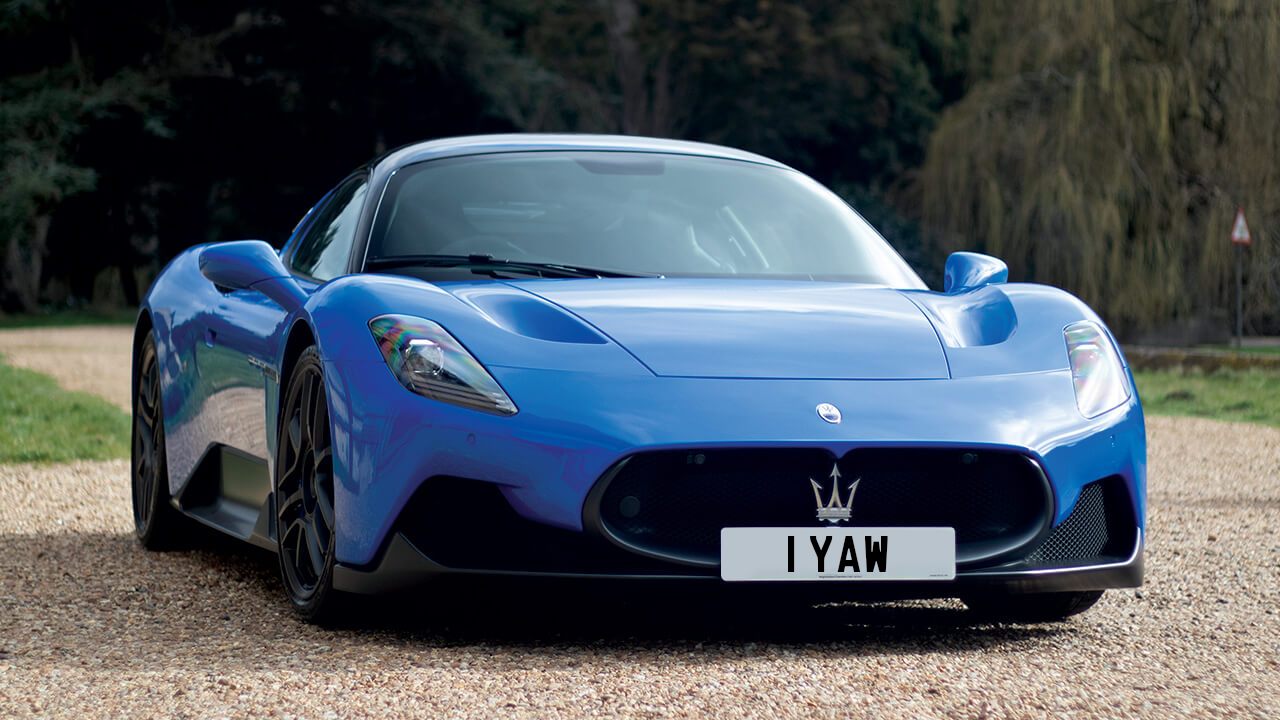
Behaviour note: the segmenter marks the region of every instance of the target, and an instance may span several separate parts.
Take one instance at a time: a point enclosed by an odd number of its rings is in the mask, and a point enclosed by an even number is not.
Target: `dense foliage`
[[[1225,325],[1233,284],[1226,234],[1237,203],[1245,204],[1254,237],[1246,283],[1250,330],[1280,329],[1280,254],[1269,241],[1278,212],[1274,116],[1280,85],[1269,63],[1280,44],[1280,12],[1275,4],[1225,0],[994,0],[869,0],[852,4],[827,0],[308,0],[103,3],[86,0],[3,0],[0,4],[0,310],[15,311],[76,298],[136,301],[140,286],[171,255],[196,242],[251,236],[279,242],[329,183],[375,154],[403,143],[437,136],[506,130],[623,132],[708,140],[762,152],[794,165],[844,193],[933,281],[950,249],[982,249],[1007,258],[1015,278],[1057,283],[1081,295],[1130,332],[1207,315]]]
[[[1054,0],[991,0],[973,15],[968,76],[974,81],[965,97],[943,113],[919,176],[925,225],[936,231],[935,244],[942,250],[978,248],[1003,257],[1014,275],[1069,288],[1105,312],[1112,324],[1131,331],[1174,320],[1186,323],[1216,317],[1225,330],[1235,291],[1235,255],[1228,239],[1237,205],[1243,206],[1255,242],[1245,253],[1245,305],[1250,329],[1274,333],[1280,328],[1280,254],[1274,229],[1280,217],[1280,122],[1280,78],[1274,66],[1280,55],[1280,4],[1272,2],[1116,0],[1064,3]]]

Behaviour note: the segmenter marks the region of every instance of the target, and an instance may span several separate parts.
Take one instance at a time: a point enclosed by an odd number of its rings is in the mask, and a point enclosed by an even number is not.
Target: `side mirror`
[[[265,242],[258,240],[241,240],[210,245],[200,252],[199,267],[201,275],[224,290],[257,290],[289,311],[296,309],[305,301],[305,294],[284,266],[277,251]]]
[[[1008,278],[1008,267],[1003,261],[988,255],[970,252],[954,252],[948,258],[945,265],[944,293],[955,293],[980,287],[985,285],[1006,282]]]

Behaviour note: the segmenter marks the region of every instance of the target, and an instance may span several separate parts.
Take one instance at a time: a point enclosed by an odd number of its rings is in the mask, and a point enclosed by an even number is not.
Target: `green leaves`
[[[246,236],[279,240],[334,179],[377,152],[428,137],[505,130],[638,133],[720,142],[771,155],[829,183],[869,192],[894,221],[892,186],[920,162],[939,106],[953,95],[964,15],[951,0],[866,0],[862,2],[727,0],[414,0],[247,3],[157,3],[126,7],[87,0],[10,0],[0,6],[0,58],[10,74],[0,78],[0,247],[0,253],[37,261],[3,271],[0,307],[32,307],[50,280],[118,263],[163,262],[186,243]],[[86,217],[109,218],[95,229],[94,253],[56,251],[87,249]]]
[[[971,4],[970,92],[943,113],[918,176],[925,224],[935,230],[936,257],[957,249],[977,249],[1003,257],[1010,266],[1012,278],[1062,285],[1099,309],[1116,330],[1125,334],[1223,309],[1231,304],[1233,257],[1227,238],[1236,206],[1243,203],[1257,240],[1247,254],[1246,323],[1258,329],[1280,325],[1280,252],[1273,229],[1280,218],[1280,177],[1275,168],[1280,152],[1273,115],[1280,102],[1280,78],[1270,68],[1280,48],[1280,5],[1111,0],[1084,6],[1051,0],[1011,0]]]
[[[111,117],[122,108],[144,109],[161,94],[134,71],[125,70],[98,84],[88,79],[74,57],[72,62],[28,75],[0,79],[0,194],[0,242],[4,243],[5,261],[0,300],[29,312],[36,309],[51,216],[59,203],[72,196],[95,190],[98,175],[96,169],[78,164],[72,156],[77,141],[90,124]]]

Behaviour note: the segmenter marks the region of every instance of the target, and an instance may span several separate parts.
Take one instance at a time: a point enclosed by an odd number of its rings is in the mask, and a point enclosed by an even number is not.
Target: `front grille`
[[[1046,531],[1053,508],[1049,485],[1038,465],[1025,456],[1007,452],[955,449],[868,448],[851,451],[838,461],[821,449],[773,449],[662,451],[633,455],[604,477],[587,502],[587,521],[623,546],[647,555],[705,565],[718,564],[721,527],[784,526],[827,526],[817,518],[818,506],[830,503],[834,465],[839,477],[839,503],[847,502],[849,485],[858,481],[849,518],[843,526],[952,527],[956,533],[958,563],[972,563],[1005,556],[1029,544]],[[821,485],[816,499],[813,482]]]
[[[1025,559],[1025,564],[1038,567],[1096,563],[1122,559],[1132,550],[1135,539],[1136,527],[1130,514],[1131,507],[1121,478],[1115,477],[1091,483],[1084,487],[1070,515],[1049,533],[1045,540]]]

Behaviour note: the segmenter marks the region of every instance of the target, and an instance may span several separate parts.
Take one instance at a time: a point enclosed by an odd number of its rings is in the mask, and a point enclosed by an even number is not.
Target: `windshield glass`
[[[555,263],[627,274],[696,277],[769,277],[873,283],[902,288],[924,288],[920,279],[872,228],[835,195],[799,172],[750,162],[693,156],[633,152],[541,151],[470,156],[423,162],[397,170],[387,186],[366,252],[366,267],[395,267],[394,259],[409,256],[482,256],[525,263]]]

